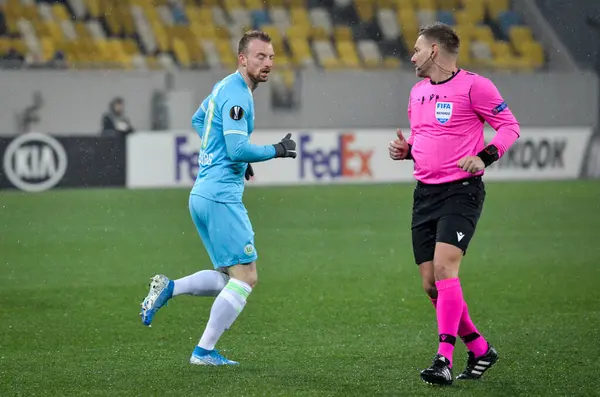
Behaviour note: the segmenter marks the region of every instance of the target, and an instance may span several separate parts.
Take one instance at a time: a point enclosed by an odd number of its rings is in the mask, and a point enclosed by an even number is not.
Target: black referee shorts
[[[478,220],[481,214],[486,193],[484,183],[480,176],[437,185],[429,185],[418,182],[414,191],[414,196],[412,220],[412,235],[413,249],[415,261],[417,265],[434,259],[435,243],[441,242],[453,245],[461,249],[465,255],[469,244],[474,234]]]

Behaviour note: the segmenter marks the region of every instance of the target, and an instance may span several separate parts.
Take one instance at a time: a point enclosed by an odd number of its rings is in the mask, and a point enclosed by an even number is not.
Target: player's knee
[[[458,272],[462,257],[462,251],[457,247],[443,243],[437,243],[433,264],[435,279],[439,280],[458,277]]]
[[[258,281],[258,278],[256,274],[254,274],[249,276],[246,282],[253,290],[256,286]]]
[[[434,283],[426,282],[424,282],[423,287],[425,292],[429,297],[433,299],[437,299],[438,295],[438,292],[436,287]]]

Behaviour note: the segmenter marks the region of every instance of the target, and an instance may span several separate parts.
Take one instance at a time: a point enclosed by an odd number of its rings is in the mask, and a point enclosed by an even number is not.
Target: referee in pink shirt
[[[462,339],[468,350],[468,360],[466,368],[456,379],[479,379],[498,359],[498,354],[474,325],[469,315],[459,279],[459,267],[474,233],[481,214],[486,193],[482,176],[486,167],[500,158],[519,137],[520,131],[518,122],[495,86],[489,79],[456,67],[460,39],[451,27],[439,22],[421,29],[411,60],[421,81],[414,85],[410,93],[408,111],[411,133],[407,140],[399,129],[395,140],[390,143],[389,153],[392,160],[414,160],[414,176],[417,182],[414,192],[412,223],[412,240],[414,256],[422,277],[424,290],[429,296],[436,310],[439,339],[439,347],[431,366],[421,372],[421,378],[428,383],[446,385],[453,384],[452,368],[454,347],[458,336]],[[486,121],[497,133],[487,147],[484,142],[484,125]]]

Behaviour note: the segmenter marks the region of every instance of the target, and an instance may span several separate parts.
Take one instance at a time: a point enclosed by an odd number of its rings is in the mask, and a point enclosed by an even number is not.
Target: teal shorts
[[[248,216],[248,212],[242,203],[221,203],[192,194],[189,200],[189,209],[193,221],[215,269],[224,268],[239,264],[248,264],[257,260],[258,256],[254,244],[254,232]]]

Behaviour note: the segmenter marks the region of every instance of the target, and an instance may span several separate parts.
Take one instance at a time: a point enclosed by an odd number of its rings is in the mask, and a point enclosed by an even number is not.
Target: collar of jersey
[[[440,85],[446,83],[450,81],[455,77],[461,72],[461,71],[460,67],[452,76],[445,80],[439,82],[435,82],[431,81],[431,79],[429,80],[431,85]]]

